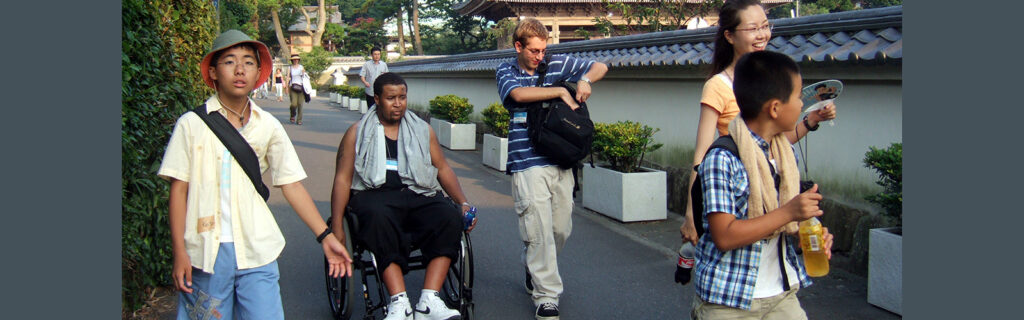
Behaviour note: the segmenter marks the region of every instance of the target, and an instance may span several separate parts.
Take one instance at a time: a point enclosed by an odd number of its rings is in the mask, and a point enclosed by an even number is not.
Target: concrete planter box
[[[347,108],[351,111],[358,111],[359,109],[359,102],[356,98],[346,97],[347,101],[348,100],[347,104]]]
[[[329,102],[335,102],[336,97],[336,93],[331,92],[330,94],[329,92]]]
[[[868,287],[867,299],[869,303],[892,312],[902,315],[902,229],[898,228],[879,228],[870,230],[869,240]]]
[[[367,113],[368,109],[368,105],[366,100],[360,99],[359,100],[359,105],[358,109],[361,114],[363,114]]]
[[[317,93],[317,90],[315,89],[311,89],[310,94],[311,97],[316,97]]]
[[[508,139],[499,137],[489,134],[484,134],[483,139],[482,161],[484,165],[502,171],[506,171],[507,154],[508,146]]]
[[[440,145],[451,150],[475,150],[476,138],[475,140],[476,124],[454,124],[444,120],[433,118],[429,121],[436,133]]]
[[[664,220],[667,216],[667,175],[665,171],[646,168],[641,168],[641,172],[623,173],[599,166],[593,168],[588,165],[584,165],[582,187],[582,205],[587,208],[622,222]]]

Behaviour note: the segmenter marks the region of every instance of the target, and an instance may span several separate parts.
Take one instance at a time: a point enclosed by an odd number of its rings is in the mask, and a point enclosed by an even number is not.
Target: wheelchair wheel
[[[459,260],[451,265],[444,283],[442,287],[442,296],[449,308],[457,309],[462,315],[463,320],[473,319],[474,307],[472,300],[472,293],[474,268],[473,264],[472,247],[469,234],[464,234],[461,241],[460,255]]]
[[[344,277],[334,278],[329,275],[329,268],[326,256],[324,258],[324,270],[326,282],[327,295],[334,319],[341,320],[349,320],[352,314],[351,309],[352,302],[351,295],[357,294],[356,289],[356,282],[351,275]],[[352,255],[352,247],[348,222],[344,220],[343,226],[346,239],[345,248]],[[332,225],[329,217],[327,221],[328,226]]]

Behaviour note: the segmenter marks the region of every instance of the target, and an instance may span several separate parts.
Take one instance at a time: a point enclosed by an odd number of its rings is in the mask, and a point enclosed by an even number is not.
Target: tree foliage
[[[654,0],[643,4],[620,2],[613,3],[607,0],[602,0],[603,5],[606,10],[623,19],[626,23],[617,25],[607,16],[602,15],[593,18],[597,31],[606,36],[626,35],[641,32],[653,32],[685,29],[689,19],[708,15],[722,6],[722,0],[713,0],[705,1],[695,4],[686,1],[666,0]]]
[[[322,47],[318,46],[313,48],[310,52],[300,54],[303,67],[310,75],[313,80],[320,79],[321,74],[331,65],[331,54]]]
[[[122,312],[131,312],[141,306],[151,288],[170,284],[171,252],[167,207],[168,184],[157,177],[156,173],[176,119],[187,110],[200,104],[212,91],[206,88],[200,77],[198,65],[202,57],[210,47],[218,28],[215,10],[209,0],[125,0],[122,4],[122,162]]]
[[[236,29],[258,40],[259,31],[253,22],[258,21],[258,16],[257,3],[252,1],[238,0],[222,0],[219,5],[220,25],[222,30]]]
[[[885,7],[889,6],[902,5],[902,0],[867,0],[863,1],[849,0],[804,0],[799,2],[799,16],[806,16],[864,9]],[[791,17],[791,10],[795,10],[797,3],[793,2],[770,9],[768,13],[769,18],[787,18]]]

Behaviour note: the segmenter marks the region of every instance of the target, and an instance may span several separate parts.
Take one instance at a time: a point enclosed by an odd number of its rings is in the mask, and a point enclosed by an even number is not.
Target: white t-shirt
[[[231,218],[231,173],[231,163],[233,159],[232,155],[226,147],[222,152],[221,163],[220,190],[220,203],[221,215],[220,219],[221,227],[221,231],[220,242],[233,242],[233,238]]]
[[[304,70],[304,69],[301,64],[297,66],[290,66],[289,71],[290,69],[290,84],[298,84],[302,85],[302,78]]]
[[[758,269],[758,274],[753,293],[753,298],[762,298],[774,296],[783,293],[783,278],[780,270],[779,259],[780,255],[779,250],[780,235],[772,238],[762,245],[762,249],[760,261]],[[790,284],[790,288],[795,288],[799,286],[799,279],[793,266],[787,260],[785,266]]]

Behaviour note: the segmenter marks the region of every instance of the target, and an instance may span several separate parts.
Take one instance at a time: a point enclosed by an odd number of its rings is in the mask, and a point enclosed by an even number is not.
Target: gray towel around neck
[[[406,111],[399,126],[398,143],[398,172],[402,182],[419,195],[432,196],[441,189],[437,179],[437,168],[432,165],[430,154],[430,128],[428,124],[413,113]],[[362,190],[378,188],[386,182],[386,150],[384,129],[377,116],[374,106],[361,118],[357,132],[355,148],[356,157],[354,162],[355,170],[352,183],[352,190]]]

